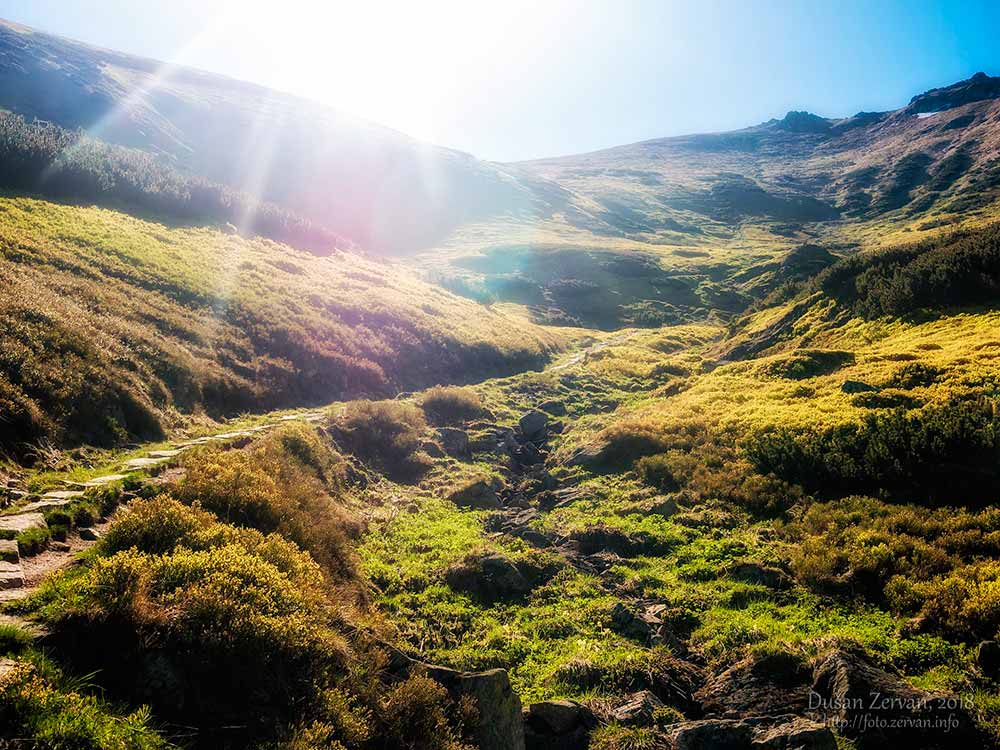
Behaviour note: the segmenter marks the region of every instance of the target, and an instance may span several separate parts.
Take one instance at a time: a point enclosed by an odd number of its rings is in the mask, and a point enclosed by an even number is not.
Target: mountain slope
[[[562,338],[417,280],[400,268],[340,252],[321,258],[266,240],[249,240],[202,228],[174,229],[104,209],[65,206],[26,198],[0,198],[0,277],[5,291],[0,302],[0,413],[5,424],[0,442],[4,450],[20,450],[29,442],[112,445],[136,437],[152,438],[194,413],[218,418],[244,411],[323,403],[348,395],[391,396],[399,390],[523,369],[540,363]]]
[[[429,245],[460,223],[527,207],[532,197],[500,170],[460,152],[424,144],[392,130],[353,118],[321,105],[255,85],[90,46],[7,23],[0,23],[0,107],[32,119],[49,121],[67,129],[84,129],[99,139],[160,154],[178,168],[233,187],[288,208],[349,237],[368,250],[402,250]]]

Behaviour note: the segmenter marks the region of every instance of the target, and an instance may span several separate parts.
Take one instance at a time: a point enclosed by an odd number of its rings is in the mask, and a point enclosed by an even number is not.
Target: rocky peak
[[[937,112],[971,103],[1000,97],[1000,77],[992,77],[982,72],[978,72],[969,79],[945,87],[933,89],[914,97],[904,111],[910,114]]]
[[[789,111],[784,118],[776,122],[776,127],[790,132],[799,133],[824,133],[829,131],[831,127],[831,123],[826,119],[812,113],[805,111]]]

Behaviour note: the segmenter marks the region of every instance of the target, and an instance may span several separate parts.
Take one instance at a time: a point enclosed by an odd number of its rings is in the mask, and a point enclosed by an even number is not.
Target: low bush
[[[309,552],[332,575],[338,578],[352,577],[355,563],[349,540],[360,532],[360,524],[342,503],[343,462],[314,430],[304,425],[288,425],[255,442],[243,451],[206,450],[186,460],[186,475],[174,490],[175,497],[188,504],[197,504],[230,524],[256,529],[266,534],[276,531]]]
[[[19,554],[23,557],[27,557],[37,555],[47,548],[52,537],[52,533],[48,527],[43,528],[33,528],[20,533],[16,538],[19,550]]]
[[[336,424],[348,450],[363,460],[372,464],[391,477],[401,479],[408,479],[420,474],[427,466],[417,452],[427,424],[422,411],[412,404],[394,401],[365,401],[350,402],[337,420]]]
[[[421,404],[429,422],[436,425],[447,425],[465,422],[479,416],[482,412],[483,408],[481,399],[475,391],[469,388],[454,386],[437,386],[426,391],[423,396]]]
[[[1000,420],[994,400],[986,398],[964,398],[926,405],[921,410],[877,412],[865,416],[860,422],[840,425],[823,430],[772,428],[755,432],[745,443],[745,454],[758,472],[774,475],[823,495],[888,493],[892,496],[936,502],[973,503],[994,502],[1000,495]]]
[[[76,748],[83,750],[163,750],[170,746],[152,729],[149,711],[141,708],[128,715],[122,716],[113,714],[107,705],[97,698],[72,689],[63,690],[41,675],[35,666],[28,662],[21,662],[0,676],[0,745],[14,747],[27,746],[43,748]]]
[[[763,369],[765,373],[771,376],[797,380],[810,378],[830,374],[854,362],[855,356],[852,352],[837,350],[803,350],[788,356],[776,359],[766,364]]]
[[[646,484],[659,490],[668,492],[675,491],[680,486],[676,478],[674,477],[671,458],[667,455],[646,456],[637,461],[634,468],[640,480]]]

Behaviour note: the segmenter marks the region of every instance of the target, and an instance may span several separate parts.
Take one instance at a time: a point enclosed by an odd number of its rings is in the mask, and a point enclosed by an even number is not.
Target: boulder
[[[459,678],[456,691],[459,696],[472,698],[478,710],[478,720],[474,732],[477,747],[481,750],[525,750],[525,736],[520,697],[512,690],[506,670],[494,669],[477,673],[462,673]]]
[[[521,417],[519,421],[519,425],[521,432],[526,439],[533,441],[539,441],[544,439],[548,422],[548,415],[541,411],[537,410],[532,410]]]
[[[752,750],[837,750],[837,740],[830,728],[822,724],[799,717],[794,717],[780,724],[753,729]]]
[[[562,700],[554,700],[532,704],[524,714],[525,747],[529,750],[576,750],[587,747],[589,734],[597,725],[597,719],[590,709],[574,701]]]
[[[493,603],[525,597],[533,587],[517,566],[505,557],[497,553],[486,553],[478,556],[473,555],[451,566],[445,573],[445,580],[453,590],[466,594],[484,603]]]
[[[750,750],[752,739],[752,727],[743,721],[718,719],[681,722],[667,726],[663,733],[663,738],[669,750]]]
[[[614,604],[611,614],[610,626],[611,630],[627,638],[650,644],[657,642],[659,633],[663,624],[661,619],[654,614],[641,610],[636,610],[621,602]]]
[[[1000,643],[991,640],[980,643],[977,652],[977,664],[984,675],[992,679],[997,679],[1000,675]]]
[[[611,718],[621,724],[628,726],[642,726],[647,727],[655,724],[658,711],[666,705],[654,694],[646,689],[627,696],[623,702],[611,711]]]
[[[543,402],[538,405],[538,409],[552,416],[563,416],[567,414],[567,409],[564,402],[556,399],[552,399]]]
[[[19,549],[16,540],[4,539],[0,541],[0,562],[12,564],[19,564],[20,560]]]
[[[429,456],[433,458],[443,458],[447,455],[442,447],[437,443],[431,440],[423,440],[420,445],[420,449]]]
[[[43,515],[37,512],[32,512],[13,515],[0,516],[0,532],[8,532],[4,535],[16,535],[29,530],[37,528],[46,528],[47,524]]]
[[[18,589],[25,587],[25,580],[23,571],[20,562],[13,563],[6,561],[0,561],[0,590]]]
[[[836,649],[816,661],[813,672],[813,684],[809,700],[810,717],[825,724],[838,726],[842,734],[854,740],[859,749],[894,747],[923,748],[984,746],[985,740],[975,723],[965,703],[955,696],[926,692],[913,687],[896,675],[872,664],[865,653],[859,647],[845,646]]]
[[[100,532],[92,528],[87,527],[78,529],[79,538],[85,541],[97,541],[101,538]]]
[[[470,451],[470,442],[468,433],[461,429],[449,427],[443,427],[438,429],[438,437],[445,453],[454,457],[465,457],[469,455]]]
[[[499,509],[501,506],[497,492],[497,480],[477,479],[460,488],[449,495],[448,499],[461,507],[483,510]]]
[[[695,694],[695,699],[707,716],[735,718],[764,714],[805,713],[808,708],[812,671],[808,665],[791,655],[776,653],[750,656],[724,670],[707,681]]]

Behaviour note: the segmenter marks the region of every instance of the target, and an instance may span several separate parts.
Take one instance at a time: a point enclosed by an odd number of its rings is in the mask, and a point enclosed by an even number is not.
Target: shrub
[[[461,733],[450,725],[447,712],[451,705],[447,691],[438,683],[423,675],[414,674],[394,688],[385,699],[378,717],[383,726],[381,733],[389,747],[411,750],[473,750],[473,746],[462,742]]]
[[[205,450],[186,461],[187,474],[173,492],[178,499],[189,504],[196,503],[228,523],[256,529],[266,534],[276,531],[308,551],[336,578],[352,577],[354,568],[354,558],[349,541],[361,531],[358,522],[340,501],[342,474],[341,461],[328,445],[322,443],[314,430],[298,424],[277,430],[242,451]]]
[[[434,425],[446,425],[464,422],[473,419],[481,414],[483,409],[480,396],[473,389],[455,386],[437,386],[426,391],[423,396],[421,404],[428,419]]]
[[[348,449],[363,460],[373,464],[392,477],[405,479],[420,474],[426,464],[416,455],[426,424],[422,411],[412,404],[393,401],[356,401],[348,404],[337,421],[337,425]]]
[[[993,400],[970,398],[932,404],[915,411],[876,412],[865,416],[859,423],[848,423],[823,430],[774,428],[758,431],[745,442],[745,454],[758,472],[777,476],[825,495],[858,493],[875,494],[885,491],[892,495],[941,502],[993,502],[1000,494],[1000,421]]]
[[[679,484],[673,474],[672,467],[672,462],[669,456],[663,454],[644,457],[638,460],[635,465],[635,470],[641,481],[660,490],[670,492],[679,488]]]
[[[50,528],[46,527],[44,528],[33,528],[20,533],[16,538],[18,545],[19,553],[22,557],[26,557],[36,555],[45,550],[48,546],[51,536]]]
[[[791,355],[771,361],[764,366],[765,373],[773,376],[797,380],[830,374],[855,361],[855,356],[852,352],[837,350],[824,350],[816,349],[797,352]]]
[[[147,710],[141,708],[126,716],[113,715],[107,705],[96,698],[71,690],[60,691],[56,685],[44,678],[32,664],[22,661],[0,676],[0,744],[14,747],[23,745],[44,748],[79,748],[83,750],[164,750],[169,746],[150,726],[150,716]]]

